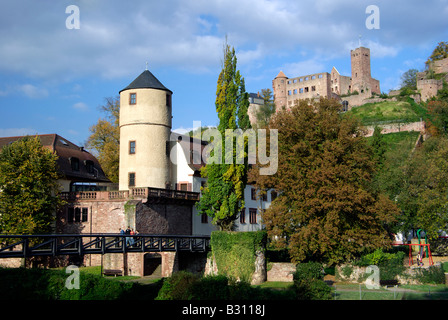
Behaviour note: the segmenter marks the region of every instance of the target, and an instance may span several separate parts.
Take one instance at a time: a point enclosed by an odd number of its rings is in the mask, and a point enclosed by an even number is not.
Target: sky
[[[100,110],[107,97],[114,97],[147,68],[173,93],[173,131],[184,132],[192,127],[194,121],[200,121],[203,126],[215,126],[218,122],[215,106],[216,86],[221,67],[225,40],[236,49],[237,66],[245,80],[247,92],[256,92],[272,87],[272,81],[281,70],[290,78],[321,72],[330,72],[334,65],[342,75],[351,76],[350,51],[360,45],[370,48],[372,76],[380,81],[381,92],[399,88],[401,75],[409,69],[423,70],[427,59],[440,41],[448,41],[448,0],[397,0],[393,1],[353,0],[164,0],[119,0],[0,0],[0,137],[8,136],[56,133],[78,145],[83,146],[91,133],[89,129],[107,115]],[[366,10],[371,5],[377,6],[375,11]]]

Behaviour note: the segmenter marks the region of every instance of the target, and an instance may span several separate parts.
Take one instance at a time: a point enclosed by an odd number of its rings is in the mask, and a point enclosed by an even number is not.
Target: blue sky
[[[360,34],[362,45],[371,48],[372,76],[380,80],[381,91],[386,92],[399,86],[401,74],[411,68],[424,69],[424,63],[439,41],[448,41],[448,0],[401,0],[395,1],[333,0],[188,0],[134,0],[130,1],[102,0],[0,0],[0,136],[56,133],[77,144],[83,145],[90,133],[88,129],[104,116],[99,109],[106,97],[114,97],[143,71],[148,61],[148,69],[168,88],[173,91],[173,130],[191,129],[194,121],[201,121],[203,125],[217,125],[217,118],[214,104],[217,78],[221,68],[222,50],[225,36],[237,52],[238,67],[245,79],[247,92],[256,92],[272,86],[272,80],[281,70],[289,77],[321,72],[330,72],[333,65],[344,75],[350,75],[350,50],[357,47]],[[68,29],[65,22],[70,16],[65,9],[72,4],[79,8],[80,29]],[[379,10],[379,29],[367,29],[365,20],[371,15],[365,12],[368,5],[376,5]]]

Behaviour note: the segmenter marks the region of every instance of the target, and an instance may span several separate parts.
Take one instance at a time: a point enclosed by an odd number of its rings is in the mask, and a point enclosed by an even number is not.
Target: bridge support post
[[[177,252],[161,252],[162,260],[162,269],[161,276],[164,277],[170,277],[173,273],[178,271],[179,269],[178,255]]]

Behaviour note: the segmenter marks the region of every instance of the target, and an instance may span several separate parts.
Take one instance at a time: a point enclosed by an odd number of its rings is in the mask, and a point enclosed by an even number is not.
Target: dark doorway
[[[143,276],[148,276],[152,275],[153,276],[160,276],[161,278],[161,271],[162,259],[160,254],[156,253],[148,253],[144,255],[144,272]]]

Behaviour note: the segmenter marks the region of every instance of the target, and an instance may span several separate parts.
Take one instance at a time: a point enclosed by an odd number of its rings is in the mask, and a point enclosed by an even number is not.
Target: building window
[[[311,91],[316,91],[316,87],[314,86],[312,86],[311,89]]]
[[[136,93],[130,93],[130,97],[129,104],[131,105],[135,105],[136,103]]]
[[[129,144],[129,154],[135,154],[136,150],[136,141],[130,141]]]
[[[128,186],[131,187],[135,187],[135,173],[129,173],[128,178]]]
[[[181,183],[180,186],[180,190],[183,191],[188,191],[188,183]]]
[[[305,87],[304,89],[305,93],[308,92],[309,92],[309,87]]]
[[[297,94],[297,89],[294,89],[293,92],[295,94]]]
[[[240,213],[240,222],[241,224],[245,224],[246,223],[245,218],[245,209],[242,209]]]
[[[267,201],[267,193],[263,193],[265,194],[262,194],[262,201]]]
[[[257,209],[251,208],[249,210],[249,219],[250,224],[256,224],[257,222]]]
[[[87,171],[89,174],[93,174],[94,172],[94,165],[93,161],[89,160],[86,160],[85,164]]]
[[[202,213],[201,216],[201,223],[208,223],[208,215],[206,213]]]
[[[71,165],[72,170],[75,171],[79,171],[79,159],[75,157],[71,157],[70,159]]]
[[[277,197],[278,196],[276,191],[274,190],[272,190],[271,193],[271,202],[275,200]]]
[[[171,107],[171,96],[170,94],[166,94],[166,103],[167,107],[171,108],[169,107]]]
[[[251,188],[251,200],[256,200],[256,190],[255,188]]]
[[[83,208],[77,207],[69,207],[68,210],[67,221],[68,223],[72,223],[87,222],[88,220],[88,208],[86,207],[81,207]]]
[[[302,89],[301,87],[299,90],[299,93],[303,93],[304,91],[303,87]]]

